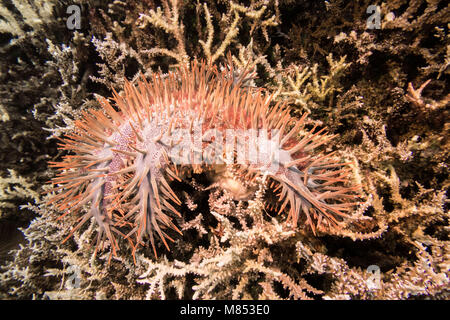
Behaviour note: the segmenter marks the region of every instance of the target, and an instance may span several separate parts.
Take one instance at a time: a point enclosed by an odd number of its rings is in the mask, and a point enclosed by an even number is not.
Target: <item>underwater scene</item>
[[[0,284],[0,300],[422,300],[450,300],[449,178],[450,134],[450,2],[431,0],[354,1],[226,0],[0,0]]]

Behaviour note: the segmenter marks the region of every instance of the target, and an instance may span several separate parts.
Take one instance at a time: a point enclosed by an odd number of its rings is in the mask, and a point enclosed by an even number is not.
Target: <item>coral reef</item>
[[[0,169],[0,297],[4,299],[290,299],[448,299],[450,270],[448,191],[449,181],[449,65],[450,39],[448,35],[450,6],[444,1],[303,1],[275,0],[225,1],[97,1],[93,0],[63,1],[3,0],[0,6],[0,48],[3,58],[0,64],[0,134],[2,139]],[[316,228],[320,214],[309,223],[303,210],[296,228],[291,227],[294,220],[276,212],[289,210],[295,198],[287,194],[287,209],[279,207],[272,177],[260,173],[250,179],[237,179],[243,172],[218,168],[179,170],[182,180],[169,181],[165,191],[176,196],[176,226],[183,235],[173,234],[169,252],[158,238],[153,241],[158,256],[150,245],[131,250],[117,250],[114,256],[107,250],[95,250],[99,219],[88,219],[75,230],[79,217],[88,217],[96,203],[80,203],[78,215],[67,214],[62,220],[57,206],[47,204],[53,197],[50,180],[64,184],[47,163],[68,163],[73,149],[68,137],[81,130],[105,139],[97,127],[114,123],[102,113],[107,97],[115,96],[118,103],[133,92],[142,79],[164,79],[203,58],[234,87],[236,78],[243,93],[257,94],[259,86],[273,100],[266,108],[305,125],[296,137],[298,142],[313,128],[327,128],[333,142],[318,146],[314,156],[331,153],[348,167],[348,178],[362,189],[358,192],[361,203],[347,212],[353,219],[342,219],[340,228]],[[121,199],[108,214],[112,217],[130,212],[127,222],[134,223],[131,198]],[[67,25],[69,4],[81,8],[81,29],[71,31]],[[378,6],[380,15],[375,29],[368,23],[370,5]],[[138,150],[120,150],[132,155],[120,170],[136,163]],[[119,248],[129,242],[140,243],[140,236],[117,238]],[[111,108],[108,117],[120,109],[124,114],[131,106]],[[58,139],[65,139],[66,148],[58,149]],[[73,193],[66,181],[67,196]],[[137,112],[133,126],[139,128]],[[99,142],[91,139],[83,147]],[[112,247],[115,240],[102,241]],[[130,126],[130,135],[139,140]],[[126,226],[128,233],[136,226]]]

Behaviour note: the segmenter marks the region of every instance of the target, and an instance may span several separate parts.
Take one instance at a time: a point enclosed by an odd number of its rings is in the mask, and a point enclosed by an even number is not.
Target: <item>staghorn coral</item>
[[[70,37],[65,33],[66,27],[56,19],[61,13],[61,6],[54,2],[44,1],[2,1],[0,7],[0,51],[3,58],[0,64],[0,138],[2,142],[0,154],[0,183],[2,187],[0,218],[2,233],[7,237],[1,240],[1,246],[16,248],[23,239],[17,239],[13,236],[11,240],[7,239],[8,234],[14,234],[18,227],[25,227],[35,216],[33,212],[20,206],[30,201],[36,202],[40,201],[39,188],[49,178],[46,163],[55,151],[55,144],[47,140],[48,134],[42,127],[53,127],[56,121],[52,121],[55,114],[53,106],[59,102],[60,94],[59,85],[61,81],[60,74],[55,67],[47,62],[52,57],[48,49],[46,40],[69,43]],[[2,253],[2,263],[12,256]],[[77,56],[82,61],[82,54]],[[77,98],[84,99],[80,94]]]

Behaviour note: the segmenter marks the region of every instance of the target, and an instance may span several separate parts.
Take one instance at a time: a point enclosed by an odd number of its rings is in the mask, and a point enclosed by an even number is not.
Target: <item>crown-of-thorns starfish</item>
[[[106,98],[98,98],[103,109],[83,111],[83,117],[76,121],[73,132],[61,139],[60,148],[71,152],[59,162],[50,162],[50,166],[58,168],[60,172],[52,181],[55,186],[49,191],[54,193],[48,202],[65,214],[81,215],[65,241],[88,220],[94,218],[98,226],[96,249],[108,242],[114,255],[118,248],[117,236],[124,237],[133,246],[133,256],[137,247],[149,239],[156,256],[155,234],[169,250],[167,240],[174,241],[166,232],[171,229],[181,234],[173,220],[174,216],[181,216],[179,209],[182,204],[170,181],[183,179],[183,171],[190,167],[197,172],[211,167],[211,157],[224,160],[225,154],[212,146],[217,146],[219,139],[206,137],[212,128],[223,135],[231,129],[235,134],[233,143],[252,145],[264,156],[252,162],[239,163],[235,159],[227,163],[233,166],[234,172],[251,181],[264,174],[270,181],[268,185],[279,195],[279,212],[288,211],[288,220],[296,227],[301,221],[309,226],[315,234],[317,229],[336,228],[346,219],[357,204],[359,186],[350,184],[351,171],[348,164],[333,160],[335,155],[319,153],[316,148],[330,141],[334,137],[325,133],[325,128],[318,130],[316,126],[310,130],[305,129],[306,113],[299,119],[291,117],[285,103],[273,103],[272,98],[262,90],[247,86],[246,82],[251,75],[246,71],[239,74],[232,66],[220,70],[209,63],[193,61],[191,65],[163,75],[154,75],[151,80],[142,79],[135,85],[126,82],[123,96],[114,92],[112,105]],[[190,134],[200,134],[201,145],[189,144],[188,161],[180,165],[174,159],[175,149],[179,151],[182,138],[178,133],[181,129]],[[264,152],[261,144],[276,145],[277,154]],[[87,204],[87,211],[81,210]]]

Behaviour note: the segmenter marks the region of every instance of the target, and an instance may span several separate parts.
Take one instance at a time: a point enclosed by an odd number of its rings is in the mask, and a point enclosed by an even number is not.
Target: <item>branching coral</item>
[[[58,72],[45,61],[51,59],[45,39],[54,39],[64,25],[58,24],[54,19],[55,3],[48,1],[5,1],[0,6],[0,29],[1,35],[0,53],[3,58],[0,65],[0,138],[1,142],[0,159],[0,181],[3,192],[0,200],[2,204],[1,215],[1,222],[24,226],[33,216],[27,211],[21,211],[19,206],[31,200],[38,201],[40,197],[35,194],[42,182],[48,179],[45,172],[47,168],[46,163],[53,149],[53,144],[46,141],[47,133],[42,128],[45,120],[53,115],[54,111],[52,105],[57,103],[59,96],[58,85],[60,81]],[[60,41],[66,37],[59,37]]]
[[[333,96],[336,91],[341,91],[338,80],[342,74],[344,70],[348,68],[351,64],[345,62],[346,57],[341,57],[340,60],[334,60],[332,54],[329,54],[326,59],[330,68],[329,75],[318,76],[318,63],[311,68],[307,67],[300,68],[294,64],[290,69],[286,78],[280,79],[277,90],[282,97],[287,97],[292,99],[292,103],[298,106],[303,110],[310,112],[312,108],[319,109],[322,113],[324,108],[322,104],[326,98]],[[330,99],[330,105],[333,105],[333,99]]]
[[[269,11],[266,1],[252,1],[248,7],[234,2],[228,4],[229,9],[227,13],[221,16],[218,25],[222,26],[224,30],[219,35],[221,40],[219,45],[213,50],[214,43],[217,36],[215,31],[214,16],[219,16],[219,13],[211,14],[210,10],[207,3],[197,3],[196,9],[197,13],[203,11],[206,23],[206,27],[202,26],[198,16],[197,26],[201,33],[206,29],[206,34],[205,39],[198,39],[203,50],[203,54],[210,63],[214,63],[219,57],[223,57],[238,36],[240,27],[244,20],[248,20],[251,35],[259,28],[268,42],[268,38],[267,29],[278,25],[279,18],[277,14],[267,17]],[[155,10],[151,9],[148,14],[144,13],[139,16],[138,24],[140,29],[145,29],[149,24],[162,29],[176,40],[176,47],[172,49],[157,47],[142,51],[142,53],[151,55],[160,54],[168,56],[175,59],[180,64],[185,64],[188,60],[187,50],[185,42],[185,32],[180,13],[180,9],[184,6],[176,0],[171,0],[169,5],[168,1],[163,1],[164,11],[159,7]]]
[[[264,177],[258,177],[259,186],[254,199],[250,201],[247,208],[243,208],[241,202],[236,208],[230,193],[221,194],[220,190],[211,194],[210,202],[214,204],[210,210],[219,222],[220,232],[213,234],[210,248],[197,248],[188,264],[181,261],[170,262],[165,259],[155,262],[141,256],[138,261],[144,266],[146,271],[137,282],[150,285],[147,292],[147,298],[165,298],[171,288],[175,288],[177,298],[209,299],[213,298],[238,299],[277,299],[281,298],[275,287],[281,284],[289,293],[289,297],[307,299],[314,295],[322,292],[308,284],[304,279],[296,280],[297,273],[280,269],[275,261],[273,249],[276,245],[285,241],[289,242],[296,235],[295,231],[286,229],[286,222],[278,223],[276,219],[268,220],[264,218],[264,193],[268,187]],[[231,221],[239,216],[242,230],[237,232]],[[187,287],[186,280],[191,274],[196,284],[191,289]],[[252,223],[245,222],[250,218]]]

